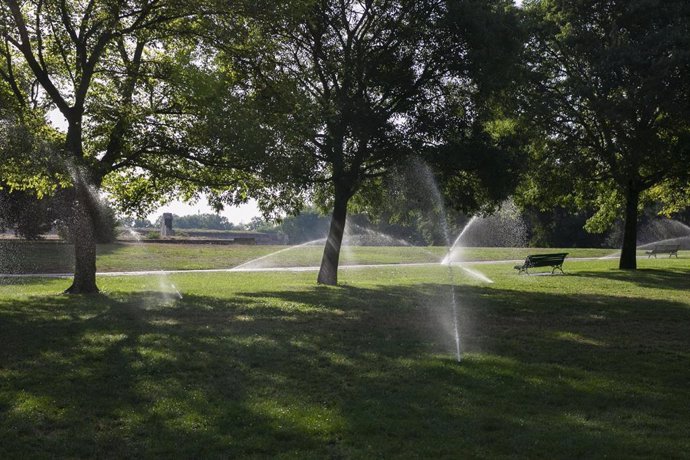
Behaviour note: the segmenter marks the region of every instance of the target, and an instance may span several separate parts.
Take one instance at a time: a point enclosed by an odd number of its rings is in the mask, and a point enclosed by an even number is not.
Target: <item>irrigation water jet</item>
[[[297,245],[291,246],[251,260],[243,263],[232,268],[230,271],[242,271],[246,269],[253,268],[263,268],[259,263],[277,255],[290,251],[305,247],[311,245],[320,244],[325,242],[327,238],[323,238],[314,240]]]
[[[388,235],[382,232],[370,229],[358,224],[347,223],[343,243],[343,248],[348,248],[355,245],[362,246],[376,246],[399,247],[414,249],[417,253],[422,254],[429,260],[435,260],[438,255],[424,247],[415,245],[406,240]]]
[[[151,273],[156,277],[158,286],[157,285],[158,291],[165,301],[174,298],[181,300],[183,299],[183,295],[175,285],[170,280],[167,273],[164,271],[155,271]],[[127,232],[134,240],[136,244],[140,246],[146,251],[146,246],[142,242],[141,235],[132,228],[124,228]]]
[[[451,263],[453,251],[460,243],[463,237],[477,220],[478,218],[477,216],[473,216],[463,228],[453,243],[449,248],[446,255],[440,263],[444,265],[448,265]]]
[[[677,245],[682,249],[690,249],[690,227],[674,219],[655,219],[649,223],[640,230],[640,238],[638,241],[638,249],[650,249],[657,245]],[[645,242],[651,240],[651,242]]]
[[[657,244],[666,244],[685,243],[690,237],[690,227],[674,219],[658,218],[652,220],[640,228],[638,240],[638,247],[645,248]]]
[[[454,262],[453,261],[454,256],[464,248],[461,244],[462,239],[472,226],[479,219],[477,216],[473,216],[465,226],[449,248],[446,254],[440,263],[447,266],[457,265],[462,270],[471,276],[480,281],[487,283],[492,284],[494,280],[492,280],[478,270],[471,269],[460,263]]]
[[[488,284],[494,284],[493,280],[489,278],[481,272],[461,265],[460,268],[464,271],[469,274],[473,277],[478,279]]]
[[[427,189],[431,192],[432,203],[438,210],[444,238],[449,251],[451,246],[447,217],[443,203],[443,199],[440,193],[438,185],[428,165],[417,158],[416,162],[416,168]],[[450,301],[453,326],[453,332],[455,343],[455,353],[457,362],[462,362],[462,356],[458,314],[459,313],[458,302],[455,290],[455,279],[452,264],[448,264],[448,278],[450,286]]]
[[[639,231],[639,237],[637,243],[637,250],[651,249],[656,245],[679,245],[681,249],[690,249],[690,226],[673,219],[655,219],[641,227]],[[615,251],[600,258],[601,259],[614,259],[620,257],[620,250]],[[645,257],[638,253],[638,257]]]

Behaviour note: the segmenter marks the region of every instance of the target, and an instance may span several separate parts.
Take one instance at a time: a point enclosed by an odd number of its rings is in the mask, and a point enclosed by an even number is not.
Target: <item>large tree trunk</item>
[[[75,266],[73,284],[64,292],[71,294],[90,294],[99,292],[96,282],[96,250],[95,221],[97,201],[92,197],[86,184],[76,184],[76,200],[71,228],[71,236],[74,242],[75,256]]]
[[[328,237],[325,246],[317,281],[319,284],[332,285],[337,285],[337,275],[340,251],[346,222],[347,210],[347,204],[349,200],[349,194],[336,188],[334,207]]]
[[[622,247],[619,265],[619,269],[634,270],[637,268],[637,239],[638,211],[639,197],[640,193],[631,182],[626,192],[626,198],[625,221]]]
[[[99,209],[98,199],[92,193],[91,185],[93,181],[90,172],[79,165],[83,157],[82,142],[82,134],[80,118],[69,121],[66,143],[66,150],[74,157],[75,163],[70,165],[75,193],[73,209],[70,224],[70,233],[74,242],[75,256],[75,266],[73,284],[64,292],[71,294],[90,294],[99,292],[96,282],[96,246],[95,227]]]

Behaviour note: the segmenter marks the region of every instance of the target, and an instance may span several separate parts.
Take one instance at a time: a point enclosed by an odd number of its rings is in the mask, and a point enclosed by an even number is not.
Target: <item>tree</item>
[[[619,268],[636,269],[636,245],[639,208],[651,189],[662,190],[664,185],[674,184],[671,188],[684,187],[690,176],[690,73],[690,3],[684,0],[576,0],[542,0],[526,3],[526,9],[532,26],[527,63],[532,74],[530,84],[525,87],[525,117],[533,134],[534,173],[526,191],[548,208],[556,202],[582,207],[589,202],[600,210],[588,224],[589,228],[601,230],[623,212],[625,224]]]
[[[302,211],[299,215],[286,217],[276,229],[286,235],[290,244],[300,244],[322,239],[328,230],[329,223],[327,217],[320,213],[315,208],[309,208]]]
[[[67,184],[63,165],[56,162],[54,152],[60,143],[61,137],[56,131],[46,124],[41,110],[22,108],[9,92],[0,106],[0,219],[2,226],[14,228],[16,234],[28,239],[36,239],[55,225],[57,219],[66,215],[61,208],[62,202],[55,199],[55,195]],[[0,100],[2,91],[3,82],[0,78]]]
[[[93,0],[86,2],[71,0],[40,0],[33,2],[3,0],[0,4],[0,78],[18,106],[23,110],[39,107],[45,110],[56,109],[64,118],[67,126],[61,147],[56,153],[70,177],[74,191],[74,218],[71,226],[75,244],[75,274],[68,293],[97,293],[96,277],[95,223],[99,218],[98,191],[106,180],[129,170],[131,180],[126,185],[114,186],[114,190],[130,197],[139,204],[144,199],[160,200],[175,189],[176,181],[162,176],[154,185],[141,175],[161,164],[179,164],[181,152],[187,152],[182,134],[189,121],[174,92],[178,87],[166,83],[172,71],[174,58],[190,60],[194,50],[180,46],[173,39],[184,36],[189,19],[204,14],[208,8],[204,3],[172,0]]]
[[[36,240],[40,239],[42,235],[48,232],[53,226],[57,217],[54,211],[53,203],[47,198],[39,199],[32,193],[27,191],[18,191],[10,192],[8,186],[0,186],[0,230],[4,230],[8,228],[13,228],[16,235],[29,240]]]
[[[127,216],[120,219],[120,224],[126,228],[148,229],[154,227],[154,223],[145,218],[141,218],[129,216]]]
[[[244,70],[251,78],[247,86],[230,88],[215,102],[227,108],[212,111],[218,113],[241,110],[258,123],[252,143],[263,147],[263,152],[252,157],[257,171],[274,183],[290,183],[299,191],[326,196],[332,209],[331,221],[317,282],[336,285],[339,257],[350,199],[368,182],[386,175],[392,167],[410,156],[439,149],[449,131],[439,128],[447,111],[453,111],[464,125],[454,133],[481,132],[475,97],[478,85],[474,77],[480,67],[468,57],[472,41],[463,36],[468,29],[451,22],[448,6],[454,3],[440,0],[316,0],[303,3],[277,20],[257,21],[259,30],[266,38],[260,57],[241,60],[234,68]],[[479,2],[490,6],[476,12],[473,18],[505,12],[510,1]],[[226,139],[218,132],[219,145],[238,145],[237,138]],[[488,41],[495,38],[487,29],[482,46],[490,47]],[[445,152],[452,157],[452,147]]]

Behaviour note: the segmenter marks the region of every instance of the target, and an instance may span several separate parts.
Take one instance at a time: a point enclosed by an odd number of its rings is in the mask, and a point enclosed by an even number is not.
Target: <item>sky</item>
[[[189,204],[179,201],[172,202],[158,209],[147,217],[150,221],[154,222],[162,213],[169,212],[180,216],[201,213],[216,213],[202,198],[195,204]],[[227,207],[219,214],[226,217],[229,221],[236,224],[243,223],[248,223],[253,218],[261,215],[256,203],[254,200],[250,200],[248,203],[237,207]]]

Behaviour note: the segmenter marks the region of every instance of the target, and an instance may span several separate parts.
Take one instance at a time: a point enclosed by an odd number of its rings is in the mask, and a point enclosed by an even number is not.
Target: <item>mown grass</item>
[[[318,266],[323,250],[323,244],[293,247],[261,245],[253,246],[234,245],[230,246],[136,243],[98,245],[98,270],[104,272],[151,270],[229,269],[253,261],[250,267]],[[70,273],[73,269],[73,246],[55,242],[43,242],[35,243],[6,241],[0,243],[0,273]],[[341,265],[372,264],[431,263],[440,261],[447,254],[447,247],[351,247],[345,246],[342,251]],[[617,254],[615,250],[605,249],[571,248],[567,249],[549,248],[467,248],[455,253],[455,259],[478,261],[485,260],[503,260],[524,259],[528,254],[556,252],[568,252],[570,257],[600,257]]]
[[[462,272],[440,267],[391,267],[342,270],[340,288],[315,286],[312,273],[239,273],[181,274],[168,277],[103,277],[98,281],[105,294],[93,297],[58,296],[69,280],[6,279],[0,289],[0,458],[98,458],[149,457],[214,458],[685,458],[690,450],[690,333],[689,263],[685,259],[640,261],[642,271],[615,271],[616,261],[565,262],[566,276],[517,276],[510,264],[476,265],[495,282],[484,285]],[[459,301],[464,361],[455,363],[449,303],[453,292]]]

